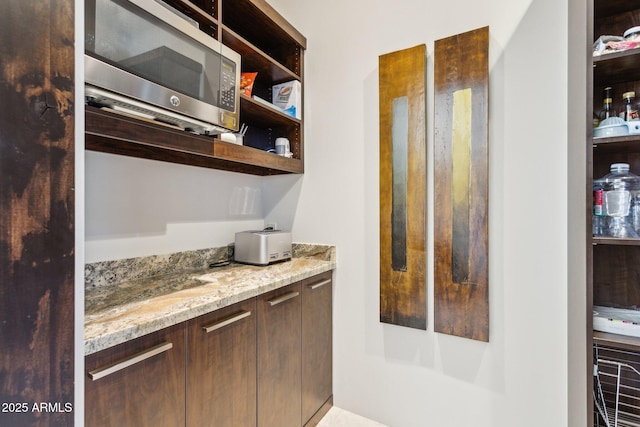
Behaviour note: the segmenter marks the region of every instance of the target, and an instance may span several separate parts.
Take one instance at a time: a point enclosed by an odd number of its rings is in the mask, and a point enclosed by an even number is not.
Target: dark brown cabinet
[[[640,293],[637,288],[640,275],[640,238],[625,239],[602,237],[592,237],[590,228],[588,234],[589,250],[587,254],[588,265],[587,278],[589,314],[593,305],[609,307],[628,308],[640,306]],[[630,50],[605,54],[593,58],[591,98],[593,102],[588,114],[589,122],[603,107],[603,93],[605,87],[612,87],[614,108],[619,111],[622,104],[622,94],[633,90],[640,97],[640,48]],[[629,163],[632,172],[640,175],[640,135],[626,135],[615,137],[594,138],[590,140],[587,161],[592,167],[587,178],[588,183],[607,174],[612,163]],[[636,2],[620,0],[592,0],[594,14],[593,33],[589,43],[604,35],[620,35],[640,22],[640,5]],[[622,335],[593,331],[593,346],[589,346],[588,353],[593,352],[596,370],[606,369],[608,362],[602,362],[597,359],[608,358],[640,367],[640,339]],[[599,414],[592,398],[602,388],[606,405],[611,408],[616,405],[615,376],[600,375],[600,385],[594,380],[592,393],[588,393],[590,425],[603,425],[603,420]],[[626,414],[640,420],[640,399],[631,395],[637,391],[626,391]],[[593,201],[589,187],[587,209],[590,224]],[[591,365],[587,373],[590,383],[594,372]],[[630,379],[624,372],[621,377],[622,383]],[[636,384],[640,377],[633,380]]]
[[[255,298],[191,320],[187,324],[187,379],[186,394],[187,426],[194,427],[256,427],[256,327]]]
[[[625,308],[640,306],[640,293],[637,289],[637,279],[640,274],[640,239],[624,239],[601,237],[594,237],[593,242],[592,261],[593,305]],[[613,91],[613,106],[620,111],[623,93],[633,91],[640,96],[640,48],[593,57],[593,111],[596,115],[602,108],[604,87],[611,87]],[[593,138],[592,143],[592,168],[589,175],[589,181],[602,177],[609,172],[610,165],[614,163],[629,163],[632,172],[640,175],[640,134],[606,138]],[[635,2],[594,0],[594,39],[606,34],[623,34],[625,30],[635,25],[640,18],[640,8]],[[596,333],[596,338],[616,339],[616,335]]]
[[[332,404],[332,288],[331,272],[330,272],[302,281],[302,416],[303,424],[315,425],[326,413]]]
[[[318,275],[179,324],[90,355],[86,357],[85,400],[85,426],[188,427],[294,427],[315,426],[332,406],[332,271]]]
[[[216,138],[200,136],[139,120],[128,118],[90,107],[86,108],[86,148],[91,150],[258,175],[268,175],[304,172],[304,161],[303,120],[292,117],[249,96],[240,95],[240,122],[249,126],[242,145],[231,144]],[[304,53],[306,49],[306,38],[289,23],[264,0],[164,0],[199,23],[199,29],[241,54],[241,72],[257,72],[252,94],[264,100],[271,101],[273,85],[294,80],[299,81],[304,92]],[[265,151],[274,148],[277,136],[289,138],[293,158],[287,158]]]
[[[180,324],[136,339],[85,357],[85,366],[87,373],[85,380],[85,426],[90,427],[120,426],[153,427],[173,427],[185,425],[185,345],[184,324]]]
[[[332,272],[326,272],[295,284],[264,295],[258,302],[258,427],[294,427],[316,425],[332,405]]]
[[[257,302],[258,322],[258,427],[301,427],[301,311],[302,305],[301,282],[268,293],[260,297]]]
[[[638,278],[640,274],[640,239],[625,239],[601,237],[593,238],[592,260],[590,267],[591,287],[594,305],[629,308],[640,306],[640,293],[637,288]],[[593,60],[593,112],[598,113],[602,108],[604,87],[612,87],[614,107],[619,110],[622,103],[622,93],[633,91],[640,96],[640,48],[597,56]],[[640,135],[593,138],[590,156],[593,167],[588,181],[602,177],[608,172],[611,164],[620,162],[629,163],[631,172],[640,174]],[[594,0],[594,39],[605,34],[621,35],[640,20],[640,6],[634,2]],[[628,342],[632,338],[596,332],[594,336],[596,342],[604,342],[614,346],[617,340]],[[640,352],[640,339],[636,339],[638,349]],[[589,214],[592,200],[589,196]]]

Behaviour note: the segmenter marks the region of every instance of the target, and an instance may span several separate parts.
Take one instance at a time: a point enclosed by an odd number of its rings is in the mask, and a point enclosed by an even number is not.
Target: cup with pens
[[[240,128],[240,129],[236,134],[235,132],[236,140],[236,144],[243,145],[243,143],[244,135],[245,135],[248,128],[248,126],[247,125],[243,123]]]
[[[248,128],[247,124],[242,124],[239,131],[233,133],[227,132],[220,134],[220,139],[223,141],[239,145],[243,145],[244,134],[245,135]]]

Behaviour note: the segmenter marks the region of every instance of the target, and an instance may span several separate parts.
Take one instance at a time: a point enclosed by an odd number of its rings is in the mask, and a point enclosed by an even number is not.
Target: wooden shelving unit
[[[248,96],[240,95],[240,121],[248,126],[243,145],[230,144],[215,138],[197,135],[146,121],[114,114],[91,107],[86,107],[86,148],[90,150],[258,175],[266,175],[296,173],[304,173],[304,137],[303,121],[285,114]],[[242,55],[241,71],[258,73],[252,93],[266,101],[271,101],[271,89],[273,85],[293,80],[301,81],[303,87],[303,60],[306,47],[306,38],[263,0],[164,0],[170,5],[199,23],[200,29]],[[279,156],[267,151],[274,148],[277,137],[289,138],[293,159]]]
[[[640,239],[621,239],[602,237],[592,237],[589,229],[588,239],[592,244],[587,255],[588,299],[591,306],[587,307],[590,314],[594,306],[625,308],[640,307]],[[605,54],[593,58],[592,79],[593,85],[588,96],[593,102],[587,113],[589,120],[602,109],[604,87],[612,87],[614,108],[620,110],[623,92],[634,91],[640,98],[640,48],[625,51]],[[640,135],[631,134],[617,137],[591,139],[587,160],[590,167],[587,179],[588,183],[607,174],[612,163],[629,163],[631,172],[640,174]],[[623,0],[591,0],[593,4],[594,18],[591,43],[603,35],[622,35],[627,29],[637,25],[640,20],[640,4]],[[623,352],[634,360],[640,361],[640,338],[588,330],[592,337],[592,343],[600,349],[607,348]],[[593,393],[588,393],[590,412],[589,425],[603,425],[598,423],[600,415],[594,410]],[[586,211],[591,225],[592,198],[588,197]],[[592,383],[593,372],[590,367],[588,382]],[[587,349],[589,357],[593,354],[593,346]]]
[[[90,150],[155,160],[257,175],[270,175],[292,173],[302,173],[303,169],[302,160],[294,158],[290,159],[268,152],[254,148],[228,143],[214,138],[191,134],[187,132],[166,127],[161,125],[119,115],[92,107],[87,107],[85,114],[86,127],[85,138],[86,149]]]

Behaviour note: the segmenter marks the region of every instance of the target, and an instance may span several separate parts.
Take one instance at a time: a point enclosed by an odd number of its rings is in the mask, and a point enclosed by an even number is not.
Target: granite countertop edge
[[[221,273],[214,272],[201,275],[197,279],[205,279],[204,285],[112,308],[97,313],[85,315],[84,342],[84,352],[85,356],[180,323],[302,280],[336,268],[335,259],[326,260],[302,257],[293,259],[289,262],[262,267],[238,265]],[[218,276],[224,277],[240,273],[240,278],[228,281],[224,280],[217,281]]]

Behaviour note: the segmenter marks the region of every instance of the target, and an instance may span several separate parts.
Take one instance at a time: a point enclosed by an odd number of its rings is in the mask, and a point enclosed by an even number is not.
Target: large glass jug
[[[603,186],[603,209],[606,225],[603,229],[603,235],[607,237],[622,238],[638,238],[638,234],[633,225],[634,222],[633,217],[634,208],[633,203],[640,191],[640,176],[634,174],[630,172],[629,164],[625,163],[615,163],[610,166],[610,172],[599,180],[595,180]]]

